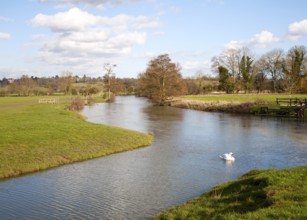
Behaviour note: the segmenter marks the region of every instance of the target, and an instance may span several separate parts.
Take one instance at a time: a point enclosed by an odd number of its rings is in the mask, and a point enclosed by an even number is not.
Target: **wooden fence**
[[[56,98],[42,98],[44,99],[39,99],[39,104],[55,104],[59,102],[60,101]]]

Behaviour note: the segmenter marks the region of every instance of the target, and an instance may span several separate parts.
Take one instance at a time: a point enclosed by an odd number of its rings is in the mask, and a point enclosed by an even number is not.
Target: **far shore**
[[[294,98],[305,99],[307,98],[307,94],[220,94],[218,95],[205,95],[187,96],[177,97],[168,101],[167,104],[172,107],[197,110],[201,111],[216,112],[234,113],[243,114],[254,114],[255,110],[259,109],[261,107],[266,106],[275,107],[279,106],[276,102],[276,98]]]
[[[250,114],[252,108],[257,106],[260,104],[259,103],[251,101],[252,102],[224,101],[204,101],[190,100],[176,99],[169,103],[169,106],[180,108],[198,110],[202,111],[215,112],[224,112],[233,113]]]

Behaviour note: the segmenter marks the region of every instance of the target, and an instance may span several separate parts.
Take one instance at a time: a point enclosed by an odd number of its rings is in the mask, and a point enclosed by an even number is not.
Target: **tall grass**
[[[274,169],[266,170],[254,170],[243,176],[237,180],[219,185],[201,196],[186,203],[163,212],[156,216],[154,219],[168,220],[179,219],[222,219],[228,220],[277,219],[307,219],[307,166],[278,170]]]
[[[49,168],[64,164],[97,157],[150,145],[153,137],[150,135],[125,129],[86,122],[82,116],[76,113],[64,110],[66,100],[62,99],[63,104],[38,104],[38,98],[32,97],[23,98],[15,97],[9,98],[0,98],[0,178],[5,178]]]

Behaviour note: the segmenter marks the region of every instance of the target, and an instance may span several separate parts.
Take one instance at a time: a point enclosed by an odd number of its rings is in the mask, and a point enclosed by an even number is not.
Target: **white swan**
[[[231,151],[230,153],[226,153],[221,156],[220,154],[220,158],[221,158],[227,161],[233,161],[236,159],[233,157],[233,153]]]

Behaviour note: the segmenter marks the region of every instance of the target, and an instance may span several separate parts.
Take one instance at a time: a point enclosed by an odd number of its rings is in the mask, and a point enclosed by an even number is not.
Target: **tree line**
[[[59,94],[68,95],[79,95],[85,96],[97,94],[101,93],[102,94],[106,91],[108,86],[107,82],[110,82],[110,90],[115,94],[133,94],[136,86],[136,79],[130,78],[117,78],[114,76],[88,77],[85,74],[83,77],[75,76],[69,72],[64,72],[61,77],[57,75],[52,77],[36,77],[32,76],[24,75],[17,79],[8,79],[6,78],[0,79],[0,96],[7,96],[11,95],[20,96],[33,96],[31,95],[43,96]]]
[[[137,78],[117,78],[110,64],[105,64],[105,74],[101,77],[74,76],[69,72],[65,72],[60,76],[39,78],[25,75],[18,79],[12,80],[4,78],[0,81],[0,96],[13,95],[21,95],[25,96],[34,95],[52,95],[56,93],[61,93],[65,95],[84,95],[101,94],[106,95],[131,94],[147,97],[157,104],[163,105],[174,96],[180,95],[199,94],[205,94],[214,91],[221,91],[227,93],[234,93],[265,92],[280,93],[284,92],[293,93],[307,93],[307,51],[305,46],[294,46],[286,52],[280,49],[274,49],[264,54],[259,58],[255,58],[248,48],[236,49],[230,49],[223,52],[218,56],[212,58],[212,70],[215,74],[215,76],[206,75],[200,71],[196,73],[194,77],[186,78],[182,77],[180,64],[172,62],[168,54],[163,54],[156,57],[149,61],[146,70],[139,74]]]
[[[219,82],[219,89],[228,93],[236,93],[243,91],[246,93],[253,91],[262,92],[266,91],[274,93],[279,93],[283,92],[292,93],[307,93],[307,51],[305,46],[295,46],[285,52],[281,49],[274,49],[262,55],[260,58],[256,59],[252,54],[248,48],[236,49],[230,49],[225,51],[218,56],[212,58],[212,69],[218,74]]]

